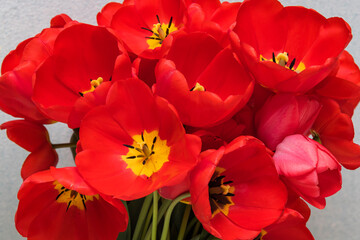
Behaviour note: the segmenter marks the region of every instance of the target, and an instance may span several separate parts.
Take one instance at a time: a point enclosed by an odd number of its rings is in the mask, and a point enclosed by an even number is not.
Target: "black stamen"
[[[289,69],[292,70],[292,68],[293,68],[295,64],[296,58],[294,58],[290,64]]]
[[[228,181],[223,183],[225,185],[226,184],[230,184],[234,182],[232,181]]]
[[[137,155],[136,158],[146,157],[144,155]]]
[[[140,148],[136,148],[134,149],[141,153],[143,153],[141,149]]]
[[[228,193],[224,196],[234,196],[236,195],[232,193]]]
[[[148,158],[147,158],[143,160],[142,165],[146,165],[145,164]]]
[[[160,40],[162,40],[158,37],[144,37],[147,39]]]
[[[69,208],[71,204],[72,200],[70,200],[67,207],[66,211],[68,211]]]
[[[85,210],[87,210],[86,205],[84,199],[82,199],[83,207],[84,205]]]
[[[143,27],[141,27],[141,29],[149,31],[152,33],[154,32],[151,30],[151,29]]]
[[[61,190],[65,189],[64,185],[63,187],[62,185]]]
[[[154,145],[157,139],[156,135],[153,140],[153,143]]]
[[[158,21],[158,23],[162,24],[161,23],[158,15],[156,15],[156,17]]]
[[[135,159],[137,157],[135,156],[131,156],[127,157],[127,159]]]
[[[276,60],[274,52],[272,54],[272,60],[275,64],[276,62]]]
[[[172,23],[173,17],[171,17],[169,23],[169,24],[166,31],[166,36],[168,36],[170,28]]]
[[[66,191],[61,191],[63,192],[60,192],[57,196],[55,200],[56,200]]]
[[[79,92],[80,96],[83,97],[85,95],[81,92]]]
[[[134,149],[134,146],[125,144],[122,145],[128,148]]]
[[[143,133],[142,131],[141,136],[142,141],[144,141],[144,138]]]

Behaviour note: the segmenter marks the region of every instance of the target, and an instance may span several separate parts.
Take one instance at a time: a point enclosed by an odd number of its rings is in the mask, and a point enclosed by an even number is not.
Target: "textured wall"
[[[64,12],[74,19],[83,22],[95,24],[96,14],[107,1],[103,0],[85,0],[81,1],[65,0],[39,0],[35,1],[25,0],[0,0],[0,63],[8,52],[16,47],[19,42],[36,34],[49,25],[51,17]],[[346,239],[350,240],[357,239],[360,234],[360,208],[358,203],[360,198],[360,170],[350,172],[343,170],[343,189],[333,197],[328,198],[326,210],[313,209],[308,225],[317,240],[330,239]],[[8,140],[4,131],[0,131],[0,239],[12,240],[23,239],[17,232],[14,226],[14,216],[17,206],[16,194],[21,183],[20,170],[23,161],[28,153]],[[356,62],[360,63],[360,0],[319,0],[315,1],[305,0],[279,0],[285,5],[302,5],[316,10],[327,17],[336,16],[344,18],[352,27],[354,37],[347,49],[355,58]],[[70,133],[63,124],[57,124],[49,127],[51,140],[55,143],[66,142],[70,136]],[[360,109],[356,110],[353,120],[356,130],[356,142],[360,144]],[[68,166],[72,164],[70,152],[66,150],[60,150],[61,166]],[[0,124],[13,118],[0,112]]]

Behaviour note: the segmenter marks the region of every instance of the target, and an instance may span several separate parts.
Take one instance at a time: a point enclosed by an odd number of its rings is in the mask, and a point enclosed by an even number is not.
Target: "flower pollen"
[[[232,181],[228,181],[224,182],[224,180],[225,176],[220,174],[225,171],[225,169],[218,167],[216,167],[215,171],[208,185],[209,187],[209,197],[212,216],[213,218],[217,213],[221,212],[226,215],[228,215],[230,206],[234,205],[234,204],[231,198],[234,196],[235,188],[234,186],[229,185],[233,183]]]
[[[133,141],[132,145],[124,144],[129,150],[126,155],[122,155],[122,159],[128,164],[126,168],[130,168],[136,176],[145,175],[150,178],[152,174],[159,171],[165,162],[169,161],[168,157],[170,152],[170,148],[167,144],[167,141],[160,138],[157,129],[149,133],[146,130],[139,135],[136,135],[132,137],[134,141]]]
[[[273,51],[271,60],[267,59],[261,55],[260,56],[260,60],[263,61],[270,61],[275,63],[281,66],[299,73],[305,69],[305,64],[302,62],[299,63],[295,69],[294,69],[296,62],[296,58],[293,58],[289,65],[289,56],[287,52],[279,53],[275,56],[275,54]]]
[[[94,80],[90,80],[90,89],[85,91],[83,91],[78,93],[82,96],[87,93],[89,92],[93,92],[98,86],[100,86],[101,83],[103,83],[103,79],[104,78],[100,77]]]
[[[178,30],[178,28],[172,23],[173,19],[172,16],[170,19],[168,24],[162,23],[161,23],[158,15],[156,15],[158,22],[159,23],[154,24],[152,29],[147,28],[143,27],[142,28],[142,29],[150,32],[153,34],[150,36],[146,36],[147,42],[148,46],[149,44],[149,49],[154,49],[161,46],[162,43],[167,36],[172,32]]]
[[[57,196],[55,200],[60,203],[66,203],[67,207],[66,212],[72,206],[74,206],[81,210],[86,210],[86,201],[94,201],[94,198],[99,199],[99,195],[89,195],[79,194],[77,191],[68,189],[63,186],[63,185],[56,181],[53,184],[55,185],[55,189],[59,191],[59,193]]]

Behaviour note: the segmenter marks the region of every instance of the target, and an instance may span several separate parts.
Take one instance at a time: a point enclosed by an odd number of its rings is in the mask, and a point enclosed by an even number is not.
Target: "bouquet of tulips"
[[[321,210],[326,206],[326,198],[340,190],[342,185],[341,168],[354,169],[360,167],[360,147],[353,142],[354,130],[351,118],[360,98],[360,72],[352,57],[345,49],[352,37],[351,29],[343,19],[334,17],[328,19],[313,10],[302,7],[284,7],[276,0],[248,0],[230,3],[217,0],[126,0],[122,3],[108,2],[97,15],[98,26],[81,23],[64,14],[55,16],[42,32],[22,42],[6,56],[2,64],[0,82],[0,110],[20,119],[3,123],[0,128],[6,130],[9,139],[30,152],[21,169],[23,182],[18,193],[19,204],[15,219],[16,228],[21,235],[32,240],[65,239],[83,240],[148,239],[171,239],[308,240],[315,239],[305,225],[310,216],[309,204]],[[46,125],[64,123],[74,132],[67,143],[51,144]],[[57,148],[70,148],[74,157],[74,167],[56,168],[58,161]]]

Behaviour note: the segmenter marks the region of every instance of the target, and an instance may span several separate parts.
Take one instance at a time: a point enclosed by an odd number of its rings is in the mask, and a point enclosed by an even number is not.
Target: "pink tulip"
[[[298,134],[286,137],[277,147],[273,157],[277,170],[288,187],[292,189],[302,197],[307,202],[320,209],[324,208],[326,204],[325,197],[331,196],[341,189],[342,180],[341,177],[341,166],[333,155],[323,146],[317,142],[305,136]]]

